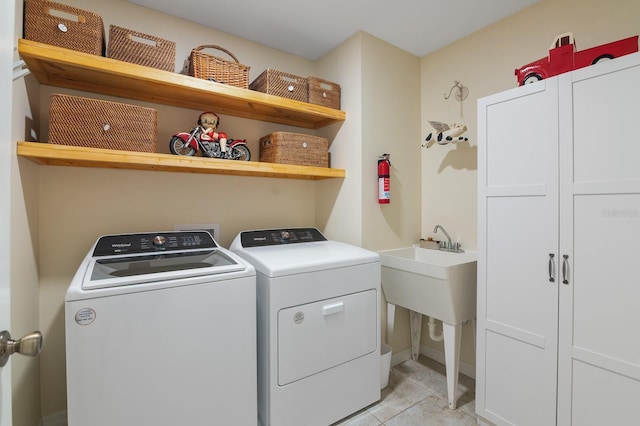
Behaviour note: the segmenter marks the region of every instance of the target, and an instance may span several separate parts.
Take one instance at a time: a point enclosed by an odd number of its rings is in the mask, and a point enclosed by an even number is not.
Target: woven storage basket
[[[24,38],[31,40],[100,56],[104,55],[104,28],[102,18],[97,14],[62,4],[43,0],[26,0],[24,8]]]
[[[249,86],[249,67],[240,63],[236,56],[229,51],[217,45],[201,45],[192,50],[189,63],[189,75],[199,78],[218,82],[233,86],[247,89]],[[235,61],[230,61],[201,51],[206,48],[219,50],[230,56]]]
[[[172,72],[175,71],[176,43],[151,35],[131,30],[110,24],[109,31],[109,40],[107,52],[107,56],[110,58]]]
[[[267,69],[257,77],[250,85],[250,89],[269,94],[279,96],[304,102],[308,102],[308,82],[306,78],[301,77],[291,74],[272,69]]]
[[[155,152],[157,140],[157,113],[155,109],[101,100],[58,94],[52,94],[50,99],[48,143],[87,147],[146,152]]]
[[[311,135],[287,132],[275,132],[265,136],[260,139],[260,162],[264,162],[321,167],[328,167],[328,139]]]
[[[336,109],[340,109],[340,101],[341,89],[339,84],[335,83],[315,77],[308,77],[308,81],[309,93],[308,102],[314,104],[320,105]]]

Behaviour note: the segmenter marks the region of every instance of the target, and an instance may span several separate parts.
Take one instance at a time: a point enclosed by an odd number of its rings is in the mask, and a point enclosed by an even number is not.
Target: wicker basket
[[[314,104],[320,105],[336,109],[340,109],[340,103],[341,89],[339,84],[335,83],[315,77],[308,77],[309,95],[308,102]]]
[[[154,36],[131,30],[110,24],[109,31],[109,42],[107,52],[107,56],[110,58],[172,72],[175,71],[176,43]]]
[[[308,102],[308,82],[306,78],[301,77],[291,74],[272,69],[267,69],[262,73],[250,84],[249,88],[252,90],[296,100],[304,102]]]
[[[24,38],[31,40],[100,56],[104,55],[104,28],[102,19],[99,15],[66,5],[44,0],[26,0],[24,8]]]
[[[155,109],[101,100],[58,94],[52,94],[50,100],[49,123],[49,132],[48,137],[49,143],[96,148],[113,149],[130,151],[155,152],[157,141],[157,113]]]
[[[265,136],[260,139],[260,162],[265,162],[320,167],[328,167],[328,139],[311,135],[287,132],[275,132]]]
[[[233,86],[247,89],[249,86],[249,67],[240,63],[236,56],[229,51],[217,45],[201,45],[192,50],[189,63],[189,75],[199,78],[226,84]],[[227,60],[202,52],[202,50],[207,48],[220,50],[230,56],[234,61]]]

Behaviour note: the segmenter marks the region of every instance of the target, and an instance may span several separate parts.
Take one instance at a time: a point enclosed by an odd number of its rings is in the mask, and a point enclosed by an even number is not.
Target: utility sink
[[[412,358],[417,361],[420,351],[420,339],[422,315],[430,316],[430,337],[439,340],[444,340],[445,362],[447,381],[448,404],[451,409],[456,409],[462,323],[471,320],[475,337],[477,266],[477,254],[472,252],[454,252],[413,247],[392,250],[380,251],[382,288],[387,302],[387,343],[392,346],[393,339],[396,305],[409,309],[412,347]],[[431,336],[431,328],[435,319],[442,321],[442,336]]]
[[[381,258],[382,274],[382,286],[387,301],[437,319],[450,324],[457,324],[475,318],[476,311],[477,255],[472,252],[463,252],[459,253],[415,247],[409,247],[378,252]]]

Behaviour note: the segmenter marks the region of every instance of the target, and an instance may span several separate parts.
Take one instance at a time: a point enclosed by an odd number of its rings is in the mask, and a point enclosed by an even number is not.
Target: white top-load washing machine
[[[257,425],[255,281],[255,269],[238,256],[218,246],[207,231],[126,234],[101,237],[83,260],[66,293],[65,302],[68,420],[68,426],[96,426]]]
[[[355,412],[380,399],[380,329],[379,306],[381,268],[378,254],[355,246],[328,240],[316,228],[295,228],[291,229],[258,230],[241,232],[229,248],[256,267],[258,331],[258,416],[260,425],[285,426],[327,426]]]

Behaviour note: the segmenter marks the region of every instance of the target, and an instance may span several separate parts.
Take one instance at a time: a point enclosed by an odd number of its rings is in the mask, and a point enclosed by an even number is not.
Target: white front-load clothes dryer
[[[68,426],[167,426],[257,425],[255,285],[255,269],[240,257],[218,246],[207,231],[110,235],[99,238],[82,262],[67,291],[65,301]]]
[[[381,267],[378,254],[355,246],[328,240],[316,228],[295,228],[240,232],[229,249],[251,263],[256,268],[258,340],[258,411],[259,423],[264,426],[327,426],[379,400],[380,396],[380,327],[379,308]]]

